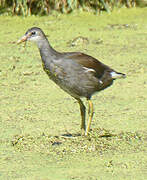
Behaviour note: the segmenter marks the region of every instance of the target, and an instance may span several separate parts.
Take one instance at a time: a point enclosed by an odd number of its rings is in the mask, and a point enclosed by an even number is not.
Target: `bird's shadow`
[[[70,133],[68,132],[60,135],[60,137],[70,138],[81,137],[92,137],[96,135],[97,134],[97,137],[100,138],[110,138],[118,135],[116,134],[115,134],[105,129],[100,129],[100,128],[95,131],[94,129],[93,132],[91,128],[89,135],[83,135],[80,133]],[[57,137],[56,135],[55,137]],[[95,133],[96,131],[96,134]]]
[[[83,136],[79,133],[65,133],[60,135],[62,136],[60,137],[70,138]]]

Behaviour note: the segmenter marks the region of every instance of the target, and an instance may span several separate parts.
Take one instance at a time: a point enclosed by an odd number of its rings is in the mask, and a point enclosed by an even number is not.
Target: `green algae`
[[[95,16],[88,13],[76,13],[66,16],[66,15],[42,17],[29,17],[25,18],[0,16],[0,114],[0,179],[17,179],[62,180],[83,179],[87,180],[106,179],[139,179],[146,179],[147,175],[146,171],[147,161],[146,151],[147,143],[147,133],[146,125],[147,113],[146,109],[147,105],[146,88],[147,82],[146,63],[146,31],[147,23],[146,19],[147,13],[146,8],[140,9],[135,8],[130,10],[124,9],[118,10],[109,15],[104,13],[102,16]],[[16,45],[15,42],[24,34],[26,30],[33,26],[39,26],[45,31],[53,47],[60,51],[81,51],[93,56],[117,70],[127,74],[126,80],[119,80],[114,83],[113,87],[95,95],[93,99],[95,110],[91,133],[89,137],[85,137],[79,136],[80,128],[80,114],[78,104],[67,94],[61,90],[52,82],[51,82],[43,71],[39,53],[34,44],[27,43],[26,47]],[[79,37],[83,37],[88,41],[77,41],[73,47],[72,43]]]

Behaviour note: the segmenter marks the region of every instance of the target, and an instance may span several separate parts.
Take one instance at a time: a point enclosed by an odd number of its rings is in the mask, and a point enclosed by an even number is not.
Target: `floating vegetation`
[[[84,152],[86,153],[95,152],[100,154],[104,154],[106,152],[117,152],[130,150],[135,151],[139,150],[142,148],[143,140],[143,133],[137,132],[131,133],[133,132],[122,132],[118,134],[116,134],[105,129],[102,129],[98,128],[100,129],[95,129],[88,137],[82,136],[78,134],[66,134],[59,136],[52,136],[45,134],[44,133],[40,135],[35,137],[28,134],[24,135],[15,135],[12,140],[11,143],[15,150],[24,151],[36,151],[42,153],[61,155],[65,154],[78,153]]]
[[[79,9],[83,11],[92,11],[96,13],[101,13],[101,11],[104,11],[111,12],[115,6],[119,8],[125,5],[128,9],[129,8],[137,6],[141,6],[142,7],[147,6],[147,1],[145,0],[125,0],[127,1],[121,0],[73,0],[0,0],[0,9],[1,13],[7,13],[15,15],[19,15],[28,16],[33,14],[36,15],[49,15],[52,11],[56,11],[62,13],[70,13],[74,10]]]

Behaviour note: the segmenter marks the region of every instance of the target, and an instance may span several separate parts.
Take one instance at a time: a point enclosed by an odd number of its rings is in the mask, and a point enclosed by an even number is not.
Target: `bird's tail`
[[[110,73],[113,80],[114,79],[126,78],[126,75],[122,73],[114,71],[113,71]]]

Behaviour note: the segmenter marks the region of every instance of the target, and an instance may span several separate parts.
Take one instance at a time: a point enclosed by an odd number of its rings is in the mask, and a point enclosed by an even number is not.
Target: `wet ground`
[[[89,180],[110,179],[143,180],[147,178],[147,128],[146,124],[147,116],[147,95],[146,91],[147,85],[146,57],[147,39],[146,33],[147,23],[146,19],[147,13],[146,8],[140,9],[124,9],[118,10],[110,14],[105,14],[97,16],[79,12],[69,15],[56,15],[45,17],[30,17],[26,18],[1,16],[0,21],[0,116],[0,179],[41,180]],[[33,26],[41,27],[48,36],[48,38],[53,47],[59,51],[81,51],[97,58],[106,64],[119,71],[127,74],[127,78],[122,80],[117,80],[113,86],[93,96],[93,101],[95,109],[94,117],[91,128],[92,129],[89,137],[80,136],[80,117],[79,106],[71,97],[50,81],[42,69],[39,53],[36,46],[28,42],[25,48],[23,45],[16,45],[16,41],[24,34],[26,30]]]

